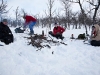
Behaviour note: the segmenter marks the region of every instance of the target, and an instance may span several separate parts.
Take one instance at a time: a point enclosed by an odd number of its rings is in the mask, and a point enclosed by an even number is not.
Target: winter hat
[[[57,25],[57,22],[55,22],[55,25]]]
[[[27,14],[25,12],[24,15],[21,17],[25,18]]]
[[[7,19],[3,19],[3,22],[7,22]]]
[[[93,28],[95,28],[94,24],[92,27]]]

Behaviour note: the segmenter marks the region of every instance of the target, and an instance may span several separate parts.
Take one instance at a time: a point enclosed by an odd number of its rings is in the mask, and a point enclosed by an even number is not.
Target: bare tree
[[[49,19],[49,28],[51,29],[52,17],[55,11],[53,11],[53,8],[55,0],[48,0],[48,5],[47,3],[48,7]]]
[[[84,19],[83,23],[85,25],[86,33],[87,34],[88,34],[87,27],[85,23],[85,21],[87,17],[85,10],[83,8],[82,3],[85,1],[83,0],[83,2],[80,1],[82,0],[75,0],[77,1],[73,0],[70,0],[70,2],[74,3],[78,3],[80,7],[82,15],[83,15],[83,21]]]
[[[19,7],[17,7],[15,12],[16,16],[16,25],[18,25],[18,21],[19,11],[18,13],[19,8],[18,10]]]
[[[15,26],[17,26],[21,25],[21,11],[19,10],[19,6],[18,6],[15,11]]]
[[[42,27],[42,28],[47,26],[49,21],[48,22],[49,18],[47,17],[43,17],[43,14],[42,17],[40,20]]]
[[[59,13],[61,13],[61,9],[58,9],[58,12],[55,13],[54,21],[58,23],[59,23],[59,25],[63,24],[61,20],[62,15]]]
[[[6,6],[7,8],[7,2],[5,2],[2,0],[0,6],[0,16],[2,21],[2,14],[7,13]]]
[[[24,9],[21,9],[23,16],[27,14],[26,13]]]
[[[100,5],[100,0],[98,0],[94,2],[93,0],[90,0],[86,2],[89,2],[92,6],[96,7],[94,8],[95,10],[94,11],[93,20],[93,24],[97,23],[96,22],[96,15]],[[93,3],[97,2],[96,3],[96,4]]]
[[[70,0],[60,0],[62,3],[64,7],[65,15],[65,21],[66,19],[65,23],[65,27],[68,27],[70,28],[70,23],[69,25],[70,19],[71,15],[70,17],[71,14],[71,8],[70,10],[71,5],[69,1]],[[67,25],[68,23],[68,26]]]
[[[72,14],[72,20],[71,18],[73,25],[73,30],[74,28],[77,29],[78,27],[78,17],[77,16],[78,12],[76,12]],[[75,24],[75,25],[74,26],[74,24]],[[80,27],[79,26],[79,28],[80,28]]]

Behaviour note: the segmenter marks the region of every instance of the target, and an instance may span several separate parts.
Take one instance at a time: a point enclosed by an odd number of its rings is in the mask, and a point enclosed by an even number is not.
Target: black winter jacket
[[[6,40],[7,43],[13,42],[13,35],[9,27],[8,26],[3,24],[3,22],[1,22],[0,25],[0,40],[4,39],[2,40],[5,40],[2,42],[5,42]],[[10,38],[10,41],[9,40]],[[8,42],[8,41],[9,41],[9,42]]]

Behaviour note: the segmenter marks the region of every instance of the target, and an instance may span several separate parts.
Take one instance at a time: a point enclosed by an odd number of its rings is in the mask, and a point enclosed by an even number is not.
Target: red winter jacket
[[[55,35],[58,33],[62,34],[65,30],[63,27],[57,26],[58,27],[54,27],[53,32],[54,36]]]
[[[27,24],[32,21],[35,22],[36,22],[36,19],[31,16],[26,15],[25,18],[25,24]]]

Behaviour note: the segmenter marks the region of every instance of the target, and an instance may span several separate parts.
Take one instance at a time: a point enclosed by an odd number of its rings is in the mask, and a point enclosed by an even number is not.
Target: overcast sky
[[[10,16],[13,16],[14,17],[15,16],[15,13],[14,12],[19,5],[19,10],[24,9],[27,13],[30,13],[30,14],[36,15],[36,14],[40,14],[40,15],[43,14],[45,10],[47,10],[48,9],[47,4],[48,4],[48,0],[4,0],[4,1],[7,1],[8,6],[7,9],[10,9],[9,13],[10,13]],[[55,0],[54,7],[53,9],[59,9],[60,10],[62,8],[62,4],[59,2],[59,0]],[[74,9],[73,10],[77,10],[79,7],[78,7],[78,4],[77,5],[74,5]],[[11,8],[11,9],[10,9]],[[62,11],[63,11],[63,10]]]

